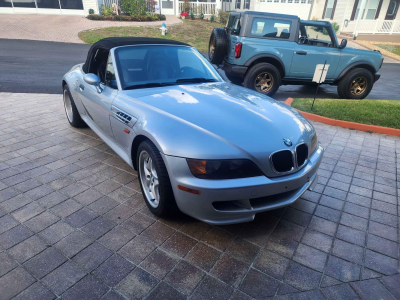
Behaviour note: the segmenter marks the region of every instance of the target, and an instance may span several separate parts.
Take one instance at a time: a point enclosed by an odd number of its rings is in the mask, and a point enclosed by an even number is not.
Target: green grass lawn
[[[78,37],[86,43],[92,44],[103,38],[110,37],[125,37],[129,36],[136,37],[147,37],[171,39],[187,43],[196,48],[201,52],[208,52],[208,46],[211,30],[216,27],[222,27],[225,25],[214,22],[210,22],[189,20],[183,20],[183,24],[171,26],[168,27],[168,32],[166,36],[162,36],[159,29],[159,26],[149,27],[111,27],[94,30],[80,32]]]
[[[307,112],[330,118],[347,121],[371,125],[381,126],[400,129],[400,101],[390,100],[356,100],[334,99],[316,99],[313,110],[311,112],[311,107],[313,99],[309,98],[295,98],[292,104],[292,107]]]
[[[397,55],[400,55],[400,46],[394,45],[380,44],[375,45],[377,46],[393,53]]]

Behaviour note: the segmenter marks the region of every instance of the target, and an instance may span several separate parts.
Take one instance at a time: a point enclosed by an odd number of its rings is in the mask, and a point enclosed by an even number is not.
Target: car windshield
[[[190,47],[184,46],[148,45],[145,46],[138,46],[120,47],[115,50],[115,57],[118,68],[118,72],[121,83],[123,89],[130,89],[152,87],[180,84],[223,81],[210,63],[196,50]]]

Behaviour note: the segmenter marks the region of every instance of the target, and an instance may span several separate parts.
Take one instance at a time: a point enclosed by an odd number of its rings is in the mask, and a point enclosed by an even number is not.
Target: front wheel
[[[372,89],[374,81],[373,80],[373,76],[371,72],[363,68],[357,68],[350,71],[340,80],[337,88],[338,94],[340,98],[349,99],[363,99],[369,94]]]
[[[281,78],[279,70],[273,65],[268,63],[259,63],[250,68],[246,75],[244,79],[244,86],[250,89],[255,90],[265,95],[270,96],[274,95],[278,89],[281,83]]]
[[[86,123],[83,121],[77,109],[73,98],[71,94],[67,85],[65,84],[63,88],[63,98],[64,106],[68,122],[69,122],[72,127],[78,128],[87,127]]]
[[[177,212],[178,210],[173,193],[172,188],[166,167],[160,153],[153,143],[147,140],[140,143],[137,153],[137,158],[138,173],[141,190],[146,203],[150,211],[157,216],[161,217],[170,215]]]

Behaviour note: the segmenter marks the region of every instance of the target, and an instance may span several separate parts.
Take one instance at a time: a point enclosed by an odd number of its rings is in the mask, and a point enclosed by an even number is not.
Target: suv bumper
[[[375,74],[374,75],[374,82],[375,82],[380,79],[381,75],[382,74],[377,73]]]
[[[243,66],[239,66],[230,64],[225,61],[224,61],[222,69],[223,69],[225,73],[229,76],[239,77],[243,77],[246,72],[248,68],[248,67]]]

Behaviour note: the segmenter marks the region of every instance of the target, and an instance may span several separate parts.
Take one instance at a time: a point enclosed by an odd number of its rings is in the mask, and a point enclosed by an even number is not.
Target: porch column
[[[358,14],[356,22],[353,33],[354,38],[352,39],[356,40],[358,34],[358,30],[357,30],[358,28],[359,22],[363,14],[364,9],[364,5],[365,7],[367,1],[366,0],[362,0]]]

